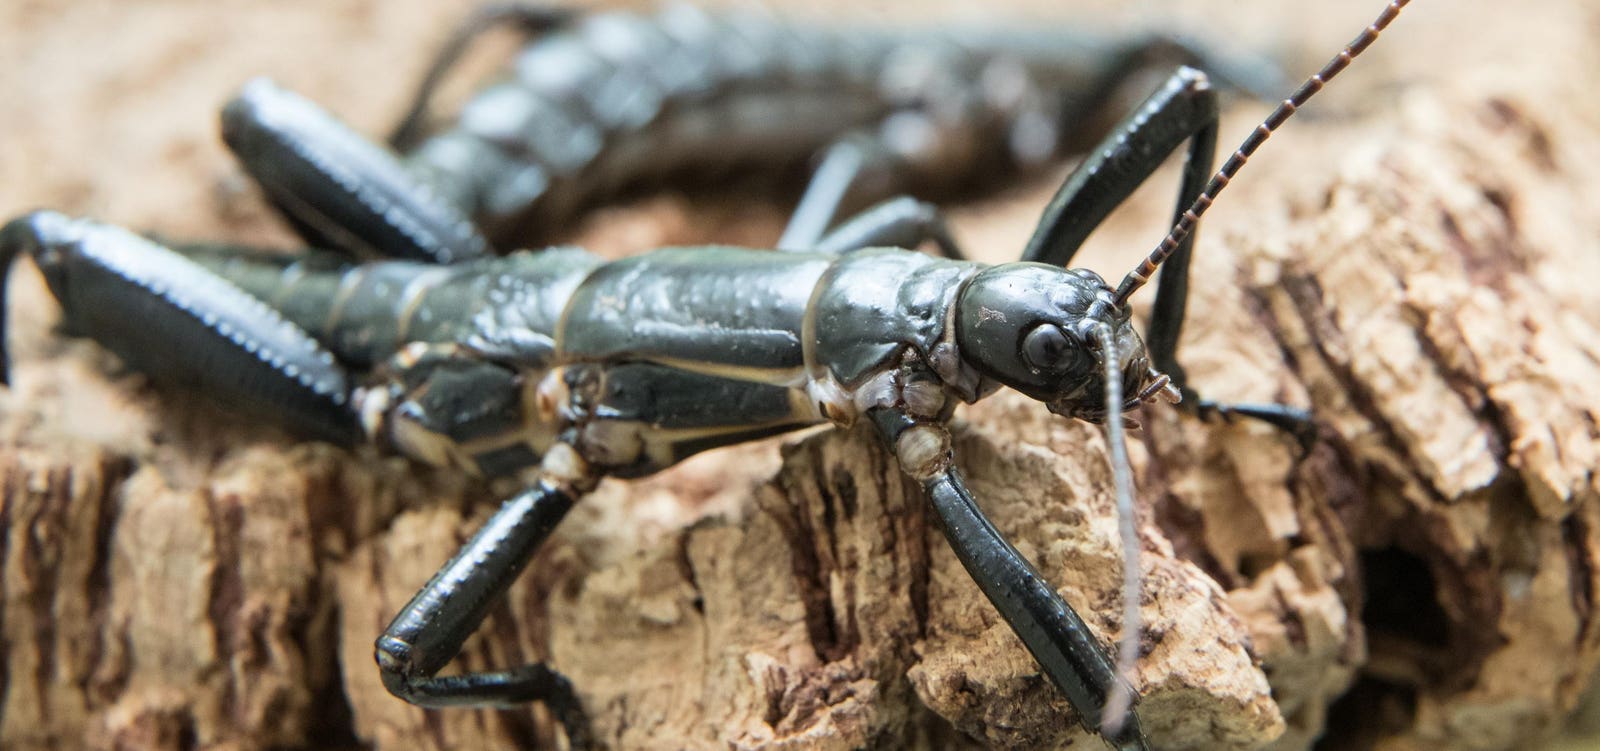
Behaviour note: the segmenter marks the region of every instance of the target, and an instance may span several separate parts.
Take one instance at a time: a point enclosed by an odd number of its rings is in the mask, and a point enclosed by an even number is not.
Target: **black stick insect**
[[[847,197],[857,202],[913,187],[922,197],[975,183],[978,176],[1005,177],[1055,164],[1062,151],[1092,135],[1132,74],[1161,66],[1192,65],[1227,87],[1275,98],[1287,85],[1266,63],[1223,56],[1194,41],[1159,33],[1120,37],[1053,29],[840,29],[792,24],[754,10],[709,14],[682,3],[670,3],[652,15],[616,12],[585,15],[566,8],[514,3],[482,7],[454,32],[430,67],[386,151],[353,131],[314,103],[264,79],[249,83],[223,111],[223,137],[274,205],[313,247],[345,249],[366,257],[396,257],[452,263],[549,236],[589,204],[656,182],[719,182],[752,169],[770,177],[822,154],[808,190],[778,246],[806,250],[821,238]],[[510,26],[532,37],[502,77],[471,96],[452,123],[430,130],[429,108],[437,88],[482,33]],[[933,206],[904,198],[876,208],[871,226],[894,224],[907,245],[930,233],[950,247]]]
[[[306,433],[348,445],[365,438],[422,461],[492,475],[537,466],[538,479],[503,505],[396,617],[376,643],[385,687],[404,700],[427,707],[545,702],[561,721],[573,747],[592,742],[581,701],[563,676],[543,664],[448,676],[439,675],[567,511],[603,477],[651,474],[699,451],[822,422],[871,424],[905,472],[921,483],[958,558],[1075,709],[1084,727],[1119,749],[1149,749],[1126,676],[1137,657],[1139,588],[1125,413],[1153,400],[1181,401],[1202,414],[1248,416],[1297,431],[1310,416],[1282,405],[1220,405],[1196,398],[1175,361],[1194,229],[1201,215],[1271,133],[1372,43],[1409,0],[1393,0],[1370,26],[1282,103],[1207,182],[1218,122],[1214,91],[1200,72],[1181,68],[1070,176],[1047,208],[1020,262],[992,266],[877,246],[907,229],[870,212],[815,238],[790,236],[804,251],[764,252],[722,247],[668,249],[609,263],[573,248],[469,260],[447,266],[398,260],[359,264],[332,255],[294,258],[193,247],[184,255],[114,227],[43,211],[22,217],[0,229],[0,263],[27,252],[42,269],[73,330],[91,336],[155,379],[194,386],[231,402],[261,404]],[[1054,413],[1107,425],[1126,558],[1122,645],[1114,658],[1056,591],[989,523],[954,463],[946,423],[957,403],[974,401],[1005,385],[1041,401]],[[1189,144],[1176,227],[1115,289],[1092,271],[1064,268],[1088,234],[1181,144]],[[1160,269],[1161,282],[1146,338],[1135,333],[1127,300]]]

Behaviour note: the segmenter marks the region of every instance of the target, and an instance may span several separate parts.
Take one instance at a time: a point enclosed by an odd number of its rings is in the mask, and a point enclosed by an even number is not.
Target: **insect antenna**
[[[478,37],[501,26],[516,26],[530,36],[545,32],[571,20],[576,14],[570,10],[515,2],[504,2],[480,7],[455,29],[422,78],[409,109],[387,139],[392,148],[407,149],[416,145],[423,133],[429,105],[436,90]]]
[[[1123,607],[1122,632],[1117,655],[1117,674],[1121,680],[1115,681],[1103,707],[1100,724],[1103,734],[1117,736],[1133,699],[1133,692],[1128,678],[1137,662],[1141,628],[1139,623],[1140,577],[1139,550],[1135,515],[1133,482],[1125,435],[1123,382],[1121,363],[1114,333],[1110,324],[1102,322],[1097,328],[1104,368],[1106,424],[1115,491],[1116,507],[1123,550]]]
[[[1118,734],[1135,695],[1128,680],[1137,662],[1140,638],[1139,611],[1139,549],[1133,502],[1133,479],[1126,445],[1121,364],[1110,325],[1102,322],[1097,329],[1103,358],[1107,436],[1123,552],[1123,617],[1117,657],[1118,680],[1114,683],[1102,709],[1101,732],[1109,737]],[[1113,303],[1120,308],[1135,291],[1142,287],[1194,229],[1196,223],[1256,150],[1289,118],[1376,40],[1410,0],[1392,0],[1372,23],[1287,98],[1242,142],[1155,250],[1120,282]]]
[[[1199,219],[1256,150],[1287,120],[1328,82],[1346,68],[1354,58],[1366,50],[1411,0],[1392,0],[1373,22],[1335,56],[1317,73],[1308,78],[1257,127],[1211,179],[1204,190],[1184,213],[1180,220],[1152,253],[1122,280],[1115,295],[1115,304],[1120,306],[1150,279],[1156,270],[1192,231]]]

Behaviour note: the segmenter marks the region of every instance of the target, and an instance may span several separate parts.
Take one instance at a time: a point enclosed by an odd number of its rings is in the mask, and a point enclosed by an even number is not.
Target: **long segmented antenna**
[[[431,99],[446,75],[457,64],[474,40],[484,33],[503,25],[517,25],[530,36],[548,31],[571,21],[578,14],[569,9],[517,2],[505,2],[481,7],[475,11],[452,32],[450,37],[428,69],[412,99],[411,106],[388,138],[390,146],[397,149],[407,149],[415,145],[422,133]]]
[[[1154,251],[1119,284],[1114,300],[1119,307],[1151,278],[1157,269],[1192,231],[1200,218],[1255,151],[1287,120],[1328,82],[1347,67],[1354,58],[1366,50],[1411,0],[1392,0],[1376,19],[1317,73],[1309,78],[1247,137],[1238,149],[1211,179],[1204,190],[1184,213],[1181,219]]]
[[[1114,683],[1102,708],[1101,732],[1109,737],[1118,734],[1135,697],[1129,679],[1137,660],[1140,636],[1138,539],[1133,506],[1133,482],[1121,413],[1124,407],[1120,355],[1116,350],[1114,334],[1109,324],[1101,323],[1097,330],[1104,362],[1106,423],[1123,555],[1123,623],[1117,658],[1118,681]],[[1372,23],[1274,110],[1246,139],[1211,180],[1159,246],[1121,282],[1113,299],[1118,307],[1147,282],[1192,231],[1203,214],[1258,148],[1289,118],[1376,40],[1410,0],[1392,0]]]
[[[1119,680],[1115,681],[1103,707],[1100,725],[1104,734],[1113,737],[1119,734],[1134,695],[1128,677],[1137,660],[1140,637],[1139,610],[1140,572],[1132,474],[1127,450],[1122,412],[1124,407],[1121,355],[1116,349],[1113,330],[1109,323],[1100,322],[1098,329],[1104,363],[1106,424],[1115,491],[1117,513],[1123,548],[1123,620],[1117,658],[1117,673]]]

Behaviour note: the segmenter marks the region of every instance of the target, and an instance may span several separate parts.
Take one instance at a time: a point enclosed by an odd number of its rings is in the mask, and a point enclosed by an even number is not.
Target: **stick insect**
[[[259,404],[306,434],[348,446],[366,439],[420,461],[493,476],[535,467],[536,480],[507,501],[393,620],[375,645],[383,683],[396,696],[425,707],[543,702],[557,715],[574,747],[590,745],[589,722],[575,687],[548,664],[439,676],[560,520],[603,477],[635,477],[655,472],[701,451],[818,423],[869,424],[906,473],[923,486],[943,532],[967,570],[1077,712],[1082,725],[1118,749],[1149,749],[1126,675],[1138,657],[1138,574],[1125,429],[1135,424],[1126,413],[1152,401],[1182,402],[1204,415],[1254,417],[1296,432],[1310,422],[1305,412],[1281,405],[1223,405],[1197,398],[1175,360],[1194,233],[1200,217],[1270,134],[1373,42],[1409,1],[1393,0],[1367,29],[1293,93],[1210,175],[1218,119],[1215,93],[1203,72],[1183,67],[1102,142],[1052,199],[1019,262],[992,266],[966,261],[938,223],[911,224],[873,209],[814,237],[791,231],[794,250],[762,251],[720,247],[666,249],[611,263],[574,248],[465,259],[448,265],[402,260],[356,263],[342,256],[285,257],[192,248],[183,254],[114,227],[43,211],[15,219],[0,230],[0,264],[27,253],[42,270],[73,329],[92,337],[156,380],[190,384],[227,401]],[[1122,636],[1115,657],[1047,581],[989,524],[955,464],[946,423],[957,405],[978,400],[1005,385],[1044,403],[1052,413],[1106,425],[1126,554]],[[1092,271],[1065,268],[1090,231],[1173,152],[1188,142],[1175,227],[1115,288]],[[1126,303],[1160,270],[1161,280],[1150,325],[1141,339]],[[943,246],[943,258],[882,246],[908,233]]]
[[[786,22],[752,9],[711,14],[678,2],[649,15],[619,12],[584,15],[550,5],[491,5],[475,13],[450,36],[385,148],[367,140],[311,101],[262,78],[250,83],[223,109],[223,138],[281,213],[313,247],[346,249],[366,257],[399,257],[451,263],[550,236],[589,204],[656,182],[719,182],[749,171],[775,176],[822,154],[812,180],[778,246],[797,250],[815,245],[843,205],[904,190],[925,197],[973,183],[980,176],[1000,179],[1051,165],[1074,143],[1093,137],[1130,76],[1160,66],[1193,65],[1226,86],[1268,99],[1286,88],[1270,64],[1218,54],[1197,42],[1159,33],[1118,38],[1053,28],[842,29]],[[504,76],[471,96],[453,122],[430,130],[429,108],[436,89],[481,33],[509,25],[531,36]],[[939,220],[931,205],[902,199],[879,208],[878,221],[898,224],[909,243]]]

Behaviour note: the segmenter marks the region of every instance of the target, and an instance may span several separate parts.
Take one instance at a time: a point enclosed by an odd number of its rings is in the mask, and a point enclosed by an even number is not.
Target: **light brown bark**
[[[1147,409],[1135,453],[1140,478],[1143,654],[1136,677],[1148,733],[1160,748],[1304,748],[1325,727],[1336,747],[1506,749],[1548,733],[1588,685],[1600,648],[1593,606],[1600,581],[1600,294],[1600,209],[1596,208],[1600,110],[1534,56],[1474,69],[1453,46],[1452,17],[1419,2],[1390,34],[1430,52],[1360,63],[1340,85],[1375,93],[1358,117],[1348,98],[1327,104],[1340,116],[1299,122],[1239,179],[1202,235],[1183,353],[1193,382],[1213,398],[1310,405],[1323,440],[1302,462],[1290,442],[1261,425],[1206,426],[1169,409]],[[49,333],[50,306],[34,275],[20,272],[12,290],[14,384],[4,404],[0,491],[0,745],[9,748],[256,748],[370,744],[380,748],[470,748],[555,742],[542,710],[421,712],[389,697],[376,679],[371,640],[512,484],[488,487],[448,473],[307,444],[151,387],[94,346]],[[953,558],[916,491],[862,432],[824,431],[707,454],[655,479],[604,485],[570,517],[457,665],[477,669],[548,657],[578,685],[601,738],[614,747],[1057,747],[1085,743],[1068,709]],[[1106,638],[1119,631],[1121,561],[1100,434],[1006,393],[958,415],[956,452],[989,516]],[[41,204],[177,233],[248,240],[271,233],[253,196],[208,191],[224,159],[189,135],[159,158],[170,170],[142,192],[134,180],[30,162],[33,193],[5,180],[0,215]],[[592,225],[581,236],[609,249],[717,237],[769,242],[779,210],[692,206],[667,197]],[[1025,195],[960,211],[958,229],[986,261],[1014,256],[1052,185],[1040,183]],[[1507,40],[1530,28],[1575,71],[1600,69],[1582,31],[1600,22],[1592,7],[1553,3],[1477,34]],[[1115,220],[1085,262],[1112,273],[1133,264],[1169,211],[1166,186]],[[141,143],[205,109],[157,116],[128,102],[112,108]],[[417,47],[454,14],[433,10],[435,20],[385,20],[399,31],[354,46],[381,51],[403,31]],[[1358,77],[1406,79],[1439,60],[1462,80],[1409,87],[1398,97]],[[119,89],[101,71],[98,87],[65,77],[62,89],[91,108]],[[28,5],[8,27],[62,34],[63,18]],[[333,44],[339,35],[291,12],[262,20]],[[46,128],[19,128],[19,142],[59,152]],[[179,98],[212,106],[234,78]],[[357,98],[354,115],[379,123],[387,105]],[[1254,111],[1226,121],[1224,134],[1244,132]],[[208,205],[198,216],[170,218],[171,206]]]

